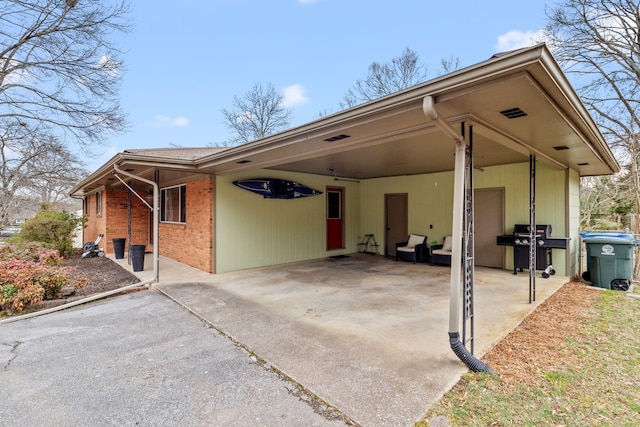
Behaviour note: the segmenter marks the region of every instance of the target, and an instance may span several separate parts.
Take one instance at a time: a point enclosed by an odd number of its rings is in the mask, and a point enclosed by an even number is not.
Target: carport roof
[[[162,170],[162,184],[177,183],[194,174],[209,174],[222,175],[257,169],[269,169],[361,179],[450,171],[454,169],[454,143],[423,113],[423,99],[429,96],[433,99],[439,115],[455,129],[461,129],[461,122],[473,126],[474,162],[478,168],[499,165],[526,162],[531,154],[541,161],[562,169],[572,168],[582,176],[611,174],[619,171],[619,166],[597,126],[546,46],[540,45],[494,56],[485,61],[382,98],[244,145],[228,148],[212,147],[196,148],[127,150],[118,154],[72,189],[71,195],[80,196],[117,183],[112,176],[114,164],[137,176],[153,179],[156,170]]]

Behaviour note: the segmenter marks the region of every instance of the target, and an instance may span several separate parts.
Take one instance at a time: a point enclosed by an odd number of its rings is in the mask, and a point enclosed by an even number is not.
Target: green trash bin
[[[625,291],[629,289],[633,275],[633,258],[634,248],[639,243],[631,238],[596,236],[584,239],[587,247],[587,255],[589,260],[591,280],[592,284],[602,288]]]

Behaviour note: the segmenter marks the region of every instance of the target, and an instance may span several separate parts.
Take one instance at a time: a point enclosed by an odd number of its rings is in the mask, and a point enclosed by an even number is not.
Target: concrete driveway
[[[345,426],[344,422],[323,414],[323,407],[306,403],[310,400],[299,393],[294,386],[253,361],[249,353],[165,297],[153,291],[141,291],[30,319],[0,325],[0,426],[296,426]]]
[[[448,341],[449,268],[393,261],[379,256],[356,254],[342,259],[324,259],[215,275],[208,275],[162,258],[158,289],[255,354],[360,425],[367,426],[408,426],[423,416],[431,405],[453,386],[467,370],[450,349]],[[479,358],[516,326],[545,299],[567,282],[569,278],[556,276],[537,280],[537,303],[528,304],[528,272],[515,275],[508,271],[477,267],[475,293],[475,353]]]

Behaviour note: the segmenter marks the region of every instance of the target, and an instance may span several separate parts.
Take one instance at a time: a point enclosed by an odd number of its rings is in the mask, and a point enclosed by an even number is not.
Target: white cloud
[[[121,63],[115,60],[107,54],[102,54],[97,62],[97,67],[101,70],[106,74],[112,77],[116,77],[120,73],[121,67]]]
[[[299,84],[294,84],[289,86],[284,89],[284,98],[281,104],[285,107],[291,107],[299,105],[304,104],[309,100],[305,95],[305,89]]]
[[[540,29],[536,31],[522,31],[516,30],[510,31],[505,34],[498,36],[498,40],[494,47],[497,52],[504,52],[531,46],[543,42],[546,38],[544,30]]]
[[[164,115],[157,115],[154,119],[150,124],[151,126],[156,127],[185,127],[189,125],[190,121],[188,118],[184,117],[171,118],[171,117]]]

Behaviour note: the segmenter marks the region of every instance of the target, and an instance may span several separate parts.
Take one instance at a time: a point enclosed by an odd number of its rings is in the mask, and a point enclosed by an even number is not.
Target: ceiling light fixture
[[[334,168],[329,168],[326,170],[332,173],[334,177],[334,181],[338,181],[351,182],[359,183],[361,181],[359,180],[347,178],[340,178],[338,177]]]

